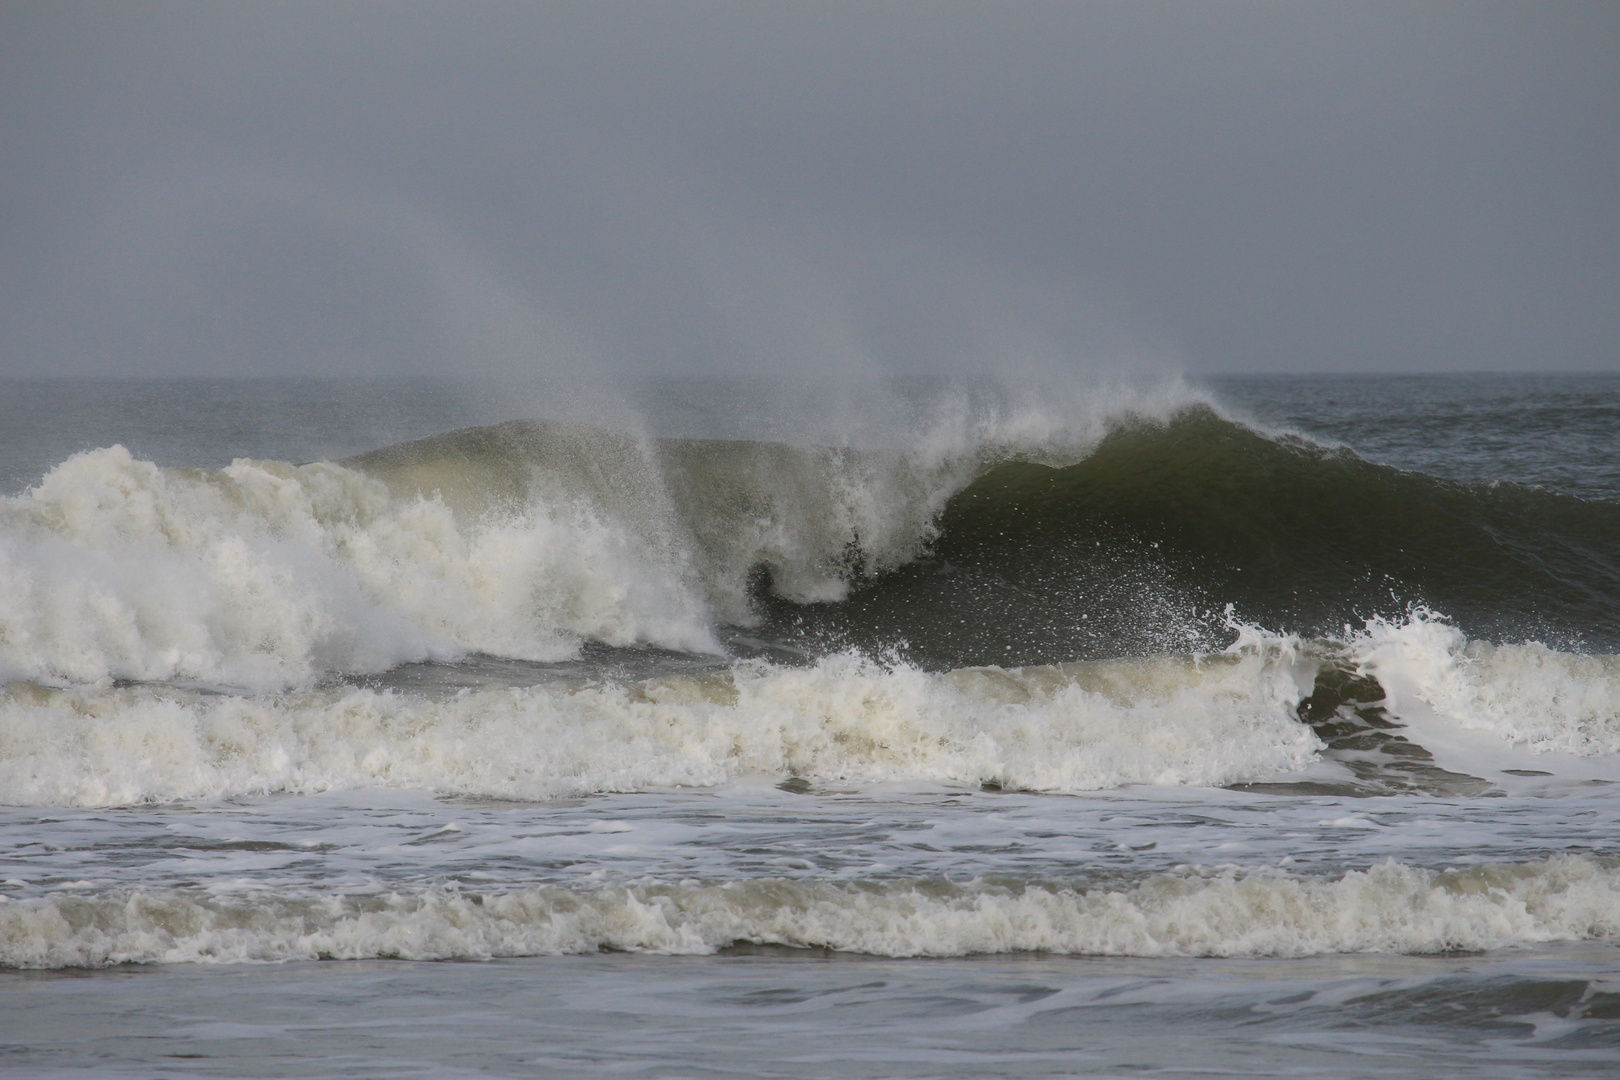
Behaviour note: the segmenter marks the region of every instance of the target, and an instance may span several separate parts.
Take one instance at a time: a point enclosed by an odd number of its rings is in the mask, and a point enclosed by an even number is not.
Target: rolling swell
[[[1615,652],[1620,642],[1620,505],[1513,484],[1464,484],[1383,466],[1297,437],[1268,437],[1197,406],[1166,422],[1134,421],[1115,428],[1085,459],[1062,467],[1025,460],[992,461],[943,507],[927,556],[880,576],[839,605],[788,605],[761,590],[767,633],[878,649],[903,641],[910,660],[932,667],[1029,663],[1218,647],[1231,638],[1221,611],[1229,604],[1247,621],[1307,636],[1335,636],[1371,617],[1400,618],[1415,605],[1443,611],[1473,638],[1553,641],[1588,651]]]

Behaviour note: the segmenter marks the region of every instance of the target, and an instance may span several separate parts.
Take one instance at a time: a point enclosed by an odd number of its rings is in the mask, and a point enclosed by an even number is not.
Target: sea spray
[[[528,422],[465,430],[388,448],[339,464],[239,460],[223,470],[165,469],[116,447],[76,454],[23,494],[0,500],[0,678],[81,683],[112,679],[194,683],[258,691],[306,686],[334,674],[380,673],[405,663],[482,655],[545,663],[576,657],[589,645],[811,657],[852,649],[875,655],[894,650],[929,671],[1220,650],[1231,638],[1215,613],[1230,602],[1249,620],[1290,633],[1324,637],[1348,621],[1397,618],[1414,601],[1447,612],[1473,640],[1530,641],[1597,654],[1620,639],[1620,582],[1605,558],[1620,522],[1616,505],[1503,485],[1463,485],[1399,472],[1295,437],[1270,437],[1221,417],[1207,405],[1186,403],[1163,414],[1100,412],[1059,435],[1003,417],[896,450],[718,440],[653,439],[578,425]]]

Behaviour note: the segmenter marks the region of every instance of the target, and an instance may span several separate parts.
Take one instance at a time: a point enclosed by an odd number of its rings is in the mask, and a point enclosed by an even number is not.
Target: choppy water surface
[[[1047,957],[992,957],[954,962],[736,955],[709,957],[581,956],[462,965],[364,962],[274,967],[120,968],[88,978],[49,972],[13,975],[0,1033],[58,1071],[111,1076],[376,1076],[427,1076],[1052,1077],[1084,1075],[1402,1076],[1419,1069],[1491,1077],[1611,1075],[1620,1026],[1612,951],[1580,946],[1474,957],[1334,956],[1295,961],[1062,959]]]
[[[760,391],[682,383],[580,419],[513,395],[293,384],[33,385],[3,434],[12,493],[0,504],[0,929],[6,1061],[20,1075],[533,1075],[1034,1076],[1112,1073],[1395,1075],[1460,1064],[1481,1075],[1602,1075],[1620,1052],[1620,658],[1620,379],[1238,380],[1208,389],[1169,386],[1032,406],[1009,394],[898,392],[870,415],[814,437]]]

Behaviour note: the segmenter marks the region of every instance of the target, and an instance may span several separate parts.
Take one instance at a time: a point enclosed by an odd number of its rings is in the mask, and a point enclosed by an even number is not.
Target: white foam
[[[575,654],[581,639],[715,653],[714,623],[749,621],[748,584],[756,567],[768,568],[777,593],[799,602],[840,600],[855,576],[891,569],[916,556],[934,535],[937,514],[985,461],[1010,454],[1081,458],[1121,416],[1169,416],[1196,397],[1177,383],[1149,392],[1119,390],[1055,412],[1030,401],[1015,406],[943,405],[899,434],[903,450],[875,452],[738,442],[656,444],[634,434],[575,425],[535,423],[462,431],[366,455],[357,466],[241,460],[222,470],[164,469],[117,446],[74,455],[22,495],[0,499],[0,678],[87,683],[119,678],[267,689],[303,685],[326,671],[377,672],[402,662],[483,652],[517,659],[558,660]]]
[[[439,959],[593,952],[603,948],[652,953],[706,953],[739,942],[819,947],[897,957],[1038,951],[1065,954],[1161,956],[1274,956],[1374,952],[1421,953],[1620,936],[1620,870],[1596,860],[1566,855],[1536,863],[1498,863],[1442,873],[1390,862],[1328,879],[1188,869],[1117,889],[1051,884],[957,886],[940,880],[848,883],[763,879],[711,884],[680,883],[579,890],[550,887],[481,896],[450,888],[377,896],[216,896],[185,890],[136,891],[119,895],[55,896],[0,904],[0,965],[42,968],[138,963],[278,961],[321,957]]]
[[[1430,611],[1418,609],[1402,623],[1373,618],[1350,642],[1350,656],[1361,669],[1374,675],[1392,694],[1389,707],[1399,717],[1414,698],[1448,721],[1468,730],[1485,732],[1535,752],[1594,756],[1620,753],[1620,657],[1559,652],[1537,643],[1501,646],[1467,639],[1457,628]]]
[[[680,560],[638,544],[635,537],[581,508],[534,503],[502,517],[461,521],[437,498],[392,499],[383,483],[337,465],[240,461],[219,472],[162,469],[116,447],[75,455],[27,493],[0,502],[0,677],[91,682],[104,679],[185,680],[258,688],[298,685],[324,670],[375,671],[409,660],[483,651],[541,661],[571,656],[582,636],[619,644],[649,641],[677,648],[713,651],[708,611],[683,581]]]
[[[1620,657],[1560,652],[1537,642],[1502,646],[1469,639],[1443,615],[1418,607],[1402,620],[1368,619],[1360,630],[1347,628],[1342,640],[1307,642],[1294,635],[1278,635],[1233,619],[1229,607],[1227,623],[1239,636],[1229,651],[1239,653],[1274,651],[1306,669],[1326,663],[1343,664],[1375,678],[1386,694],[1383,707],[1447,768],[1491,777],[1498,786],[1506,782],[1497,773],[1529,764],[1563,775],[1620,780]]]
[[[991,667],[937,675],[839,653],[804,669],[741,663],[724,675],[659,679],[629,686],[540,687],[466,692],[443,699],[363,690],[305,692],[255,698],[190,693],[172,688],[60,689],[15,685],[0,702],[0,801],[15,804],[113,805],[262,793],[393,787],[523,798],[720,783],[750,773],[861,781],[998,782],[1008,787],[1074,792],[1129,784],[1216,785],[1268,778],[1308,766],[1320,743],[1293,715],[1300,683],[1275,653],[1255,652],[1204,661],[1171,658],[1005,671]]]

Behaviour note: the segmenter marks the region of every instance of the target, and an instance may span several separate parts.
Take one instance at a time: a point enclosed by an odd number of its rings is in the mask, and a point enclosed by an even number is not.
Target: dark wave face
[[[1396,616],[1416,604],[1444,611],[1473,637],[1564,642],[1608,653],[1620,645],[1620,503],[1561,494],[1512,483],[1466,484],[1384,466],[1295,437],[1271,438],[1199,406],[1167,422],[1131,422],[1115,430],[1084,460],[1061,468],[1021,460],[991,463],[944,507],[928,556],[877,577],[840,604],[790,605],[759,591],[767,638],[904,648],[913,660],[932,666],[1057,662],[1070,659],[1195,649],[1225,643],[1223,609],[1229,603],[1245,621],[1309,636],[1330,634],[1372,616]]]

